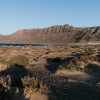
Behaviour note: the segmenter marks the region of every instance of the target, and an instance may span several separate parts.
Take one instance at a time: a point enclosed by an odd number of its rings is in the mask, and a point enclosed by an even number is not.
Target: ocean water
[[[32,46],[36,46],[34,47],[41,46],[47,46],[47,44],[0,44],[0,46],[4,47],[13,46],[17,47],[26,46],[30,46],[28,45]]]

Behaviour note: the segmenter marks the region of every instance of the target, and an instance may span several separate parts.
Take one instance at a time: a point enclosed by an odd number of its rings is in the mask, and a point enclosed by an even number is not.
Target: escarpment
[[[59,44],[75,43],[80,43],[80,42],[84,43],[89,42],[96,42],[100,41],[100,29],[99,25],[98,27],[83,27],[85,28],[78,27],[74,27],[67,24],[65,25],[59,25],[51,26],[47,28],[37,29],[27,29],[19,30],[12,34],[6,36],[5,34],[5,36],[1,35],[0,38],[0,42],[3,43],[17,43],[32,44]]]

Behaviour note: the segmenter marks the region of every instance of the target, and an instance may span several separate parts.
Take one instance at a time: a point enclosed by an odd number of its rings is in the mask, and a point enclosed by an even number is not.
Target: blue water
[[[13,46],[17,47],[26,46],[30,46],[28,45],[32,46],[36,46],[34,47],[39,46],[47,46],[47,44],[0,44],[0,46],[4,47]]]

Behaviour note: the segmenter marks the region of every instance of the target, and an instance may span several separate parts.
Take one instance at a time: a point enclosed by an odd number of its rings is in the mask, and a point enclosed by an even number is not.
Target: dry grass
[[[29,72],[31,73],[32,77],[27,77],[26,75],[23,79],[23,77],[21,77],[22,81],[25,91],[31,91],[35,93],[39,92],[44,94],[48,93],[48,94],[52,92],[54,98],[49,100],[66,100],[66,98],[69,98],[71,100],[74,98],[77,100],[87,100],[95,100],[94,94],[97,95],[97,90],[99,90],[99,86],[98,88],[96,84],[100,82],[100,47],[98,46],[83,46],[85,47],[79,46],[57,46],[53,47],[51,46],[41,47],[33,48],[35,47],[25,46],[27,47],[12,48],[14,47],[4,48],[0,48],[0,63],[4,63],[8,62],[8,64],[12,65],[16,64],[20,65],[25,66],[25,70]],[[21,71],[21,72],[24,71],[23,69],[19,69],[15,71],[22,70]],[[21,74],[20,71],[19,71],[19,75]],[[5,72],[7,71],[6,69]]]
[[[24,77],[26,78],[22,78],[22,82],[24,87],[27,92],[32,91],[33,93],[36,92],[40,92],[42,94],[47,94],[51,93],[51,92],[46,85],[45,85],[36,78],[35,77],[29,78],[31,77]]]

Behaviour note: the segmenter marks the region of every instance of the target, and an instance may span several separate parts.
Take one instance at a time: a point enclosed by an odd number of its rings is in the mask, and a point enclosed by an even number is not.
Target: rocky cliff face
[[[69,26],[67,23],[66,25],[60,26],[60,25],[48,27],[49,28],[37,29],[26,29],[17,31],[14,33],[10,35],[6,36],[0,36],[0,42],[4,43],[8,42],[6,43],[37,43],[52,44],[63,44],[75,42],[87,42],[96,41],[100,41],[100,27],[94,27],[80,28],[76,28],[72,26]]]

